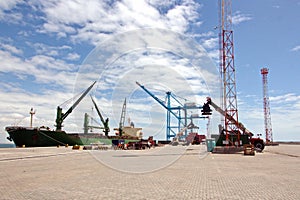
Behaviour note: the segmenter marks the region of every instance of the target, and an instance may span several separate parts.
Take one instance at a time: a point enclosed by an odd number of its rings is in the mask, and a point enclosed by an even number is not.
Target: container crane
[[[187,103],[183,105],[184,104],[180,103],[170,91],[166,92],[167,96],[167,102],[162,101],[162,100],[157,97],[151,92],[146,88],[138,82],[135,83],[140,87],[148,94],[154,99],[164,108],[167,110],[167,120],[166,139],[169,141],[172,137],[176,137],[177,133],[180,132],[182,126],[185,127],[187,126],[187,119],[188,119],[187,115],[187,111],[191,109],[197,109],[197,110],[201,109],[202,115],[209,115],[211,110],[210,110],[209,106],[205,105],[206,107],[197,106],[195,103],[191,103],[191,105],[187,104]],[[178,122],[177,126],[171,126],[171,116],[175,117]],[[177,102],[178,106],[171,106],[171,97]],[[191,118],[209,118],[205,116],[200,116],[196,115],[198,116],[191,116]],[[176,128],[177,132],[172,129],[172,128]],[[184,130],[186,137],[186,130]],[[183,111],[183,117],[182,115],[181,111],[182,113]]]
[[[94,108],[95,106],[97,112],[104,127],[104,130],[105,136],[108,136],[109,131],[110,133],[109,122],[109,118],[106,118],[105,121],[95,101],[91,95],[90,96],[92,101],[94,105]]]
[[[77,100],[67,111],[68,112],[64,113],[63,114],[62,109],[59,105],[57,108],[56,126],[56,131],[61,131],[62,129],[63,124],[62,126],[62,124],[63,122],[70,113],[72,113],[72,112],[80,102],[87,94],[92,88],[95,85],[96,81],[91,85],[89,86]]]
[[[168,141],[171,137],[175,137],[176,135],[176,133],[170,129],[174,127],[171,127],[171,115],[175,117],[178,121],[178,126],[175,128],[178,128],[178,131],[180,131],[180,127],[181,125],[186,126],[186,123],[183,123],[181,119],[180,113],[180,109],[181,111],[183,109],[185,118],[186,116],[186,110],[181,107],[179,106],[175,108],[171,108],[170,101],[171,92],[166,92],[167,96],[167,103],[157,97],[151,92],[146,88],[138,82],[136,80],[136,84],[140,87],[149,95],[155,100],[164,108],[167,110],[167,125],[166,134],[166,138]],[[174,112],[175,109],[179,110],[179,115]]]

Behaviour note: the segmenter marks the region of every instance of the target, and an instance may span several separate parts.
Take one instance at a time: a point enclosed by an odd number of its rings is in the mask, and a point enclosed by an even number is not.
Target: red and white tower
[[[271,122],[271,118],[269,102],[268,89],[268,82],[267,77],[269,70],[266,68],[262,68],[261,71],[263,83],[263,100],[264,118],[265,132],[266,144],[273,143],[272,127]]]
[[[235,75],[234,54],[234,47],[233,38],[231,8],[231,0],[219,0],[220,14],[219,19],[220,17],[220,31],[219,35],[220,47],[220,71],[222,84],[221,89],[222,90],[221,95],[221,104],[223,109],[226,113],[224,119],[226,138],[227,144],[229,144],[229,135],[235,133],[237,134],[237,141],[239,142],[234,144],[239,146],[240,137],[240,133],[238,127],[238,111],[237,106],[236,83]]]

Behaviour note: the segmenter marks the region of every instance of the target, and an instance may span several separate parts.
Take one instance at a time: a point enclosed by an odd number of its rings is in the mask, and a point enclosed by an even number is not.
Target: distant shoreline
[[[291,141],[287,142],[283,141],[280,141],[275,143],[283,144],[287,144],[300,145],[300,142],[298,141]]]

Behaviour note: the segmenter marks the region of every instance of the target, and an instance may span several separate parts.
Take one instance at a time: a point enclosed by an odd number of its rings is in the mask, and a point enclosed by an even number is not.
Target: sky
[[[191,0],[125,0],[121,1],[107,0],[50,0],[46,1],[34,0],[8,0],[0,2],[0,117],[0,143],[8,143],[5,127],[14,125],[29,126],[30,117],[29,112],[32,107],[35,111],[33,126],[48,126],[54,130],[56,108],[59,104],[65,110],[72,105],[71,98],[76,99],[78,94],[95,81],[97,82],[90,94],[95,97],[102,114],[110,119],[111,129],[118,126],[124,99],[127,98],[126,125],[129,117],[137,127],[142,127],[145,136],[152,135],[161,139],[165,139],[166,110],[136,84],[136,80],[143,85],[164,102],[167,91],[171,91],[183,103],[194,102],[202,106],[206,96],[212,96],[215,102],[219,102],[220,85],[218,68],[219,50],[219,15],[218,0],[195,1]],[[263,95],[262,77],[259,70],[264,67],[269,68],[268,81],[268,92],[274,141],[300,141],[299,125],[300,110],[299,65],[300,55],[299,18],[300,0],[291,0],[237,1],[232,0],[232,22],[234,34],[234,47],[238,112],[239,119],[251,132],[264,134]],[[69,132],[82,131],[84,112],[88,113],[99,121],[88,95],[64,122],[64,130]],[[209,131],[215,135],[220,118],[219,113],[213,112]],[[207,120],[195,120],[201,133],[207,133]],[[197,114],[196,110],[188,114]]]

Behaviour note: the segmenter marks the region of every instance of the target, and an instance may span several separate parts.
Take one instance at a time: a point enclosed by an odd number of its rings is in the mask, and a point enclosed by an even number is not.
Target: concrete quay
[[[300,145],[287,145],[281,144],[277,146],[267,146],[263,153],[258,153],[254,156],[245,156],[241,153],[231,154],[215,154],[207,153],[204,145],[170,147],[169,146],[139,151],[128,151],[116,150],[98,151],[74,150],[70,147],[22,148],[0,149],[0,199],[126,199],[296,199],[300,199]]]

